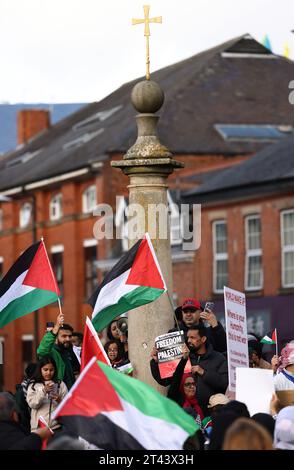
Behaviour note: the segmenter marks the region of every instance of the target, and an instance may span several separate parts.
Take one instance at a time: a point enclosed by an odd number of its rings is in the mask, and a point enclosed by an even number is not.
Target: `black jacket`
[[[197,374],[195,375],[196,387],[196,397],[200,406],[205,414],[208,414],[207,406],[210,396],[217,393],[225,393],[228,385],[228,373],[227,362],[224,356],[220,353],[213,350],[212,346],[208,343],[206,353],[202,355],[198,355],[191,351],[189,357],[192,365],[198,365],[205,370],[203,377]],[[162,385],[166,386],[173,383],[167,395],[174,397],[175,391],[182,377],[187,360],[187,359],[182,358],[177,367],[173,378],[161,379],[160,376],[158,365],[153,359],[150,361],[151,371],[155,380]]]
[[[223,353],[227,351],[226,335],[225,331],[221,323],[219,321],[216,327],[205,327],[206,336],[208,341],[217,352]],[[179,324],[179,328],[184,331],[185,339],[187,341],[187,332],[192,326],[188,327],[182,320]],[[202,319],[200,319],[199,324],[204,325]],[[195,324],[196,327],[198,324]]]
[[[25,430],[19,423],[11,421],[0,421],[0,450],[41,450],[42,442],[40,436],[35,433],[30,433]]]

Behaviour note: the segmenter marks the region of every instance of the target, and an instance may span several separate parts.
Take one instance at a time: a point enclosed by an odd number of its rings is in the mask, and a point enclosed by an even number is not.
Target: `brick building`
[[[249,318],[249,328],[261,335],[272,329],[277,328],[280,344],[287,339],[294,339],[294,322],[292,315],[294,304],[294,170],[293,159],[294,137],[292,136],[259,152],[248,160],[228,169],[220,171],[200,187],[187,191],[183,198],[185,202],[202,204],[202,245],[195,255],[195,289],[205,298],[215,299],[217,312],[224,317],[223,292],[224,284],[247,294],[247,314]]]
[[[20,128],[21,144],[16,150],[0,157],[0,193],[12,198],[10,202],[2,203],[0,209],[0,272],[5,273],[21,252],[35,240],[43,236],[63,295],[63,307],[67,321],[78,330],[82,330],[85,316],[92,311],[85,301],[97,282],[112,265],[123,249],[122,241],[97,241],[93,235],[93,227],[97,219],[92,213],[96,203],[109,203],[115,211],[116,195],[127,197],[128,179],[119,171],[111,168],[110,161],[121,157],[136,139],[135,113],[130,101],[130,94],[135,81],[123,86],[101,101],[87,106],[50,128],[45,116],[41,133],[34,136],[25,119],[19,119],[27,131]],[[174,154],[176,159],[184,162],[186,167],[170,177],[171,197],[179,199],[182,192],[205,184],[222,170],[247,160],[256,152],[291,133],[294,126],[294,114],[287,98],[289,83],[294,75],[294,64],[289,60],[273,55],[249,36],[243,36],[154,73],[152,79],[160,84],[166,95],[159,126],[160,139]],[[13,390],[15,383],[20,380],[24,365],[33,358],[34,338],[43,334],[46,321],[55,319],[59,309],[54,305],[41,310],[38,315],[38,326],[34,321],[34,314],[28,315],[0,329],[0,339],[4,347],[4,367],[0,379],[5,388]],[[202,298],[211,297],[211,264],[203,262],[200,277],[196,252],[184,252],[177,241],[173,240],[174,293],[179,302],[186,296],[196,295]],[[206,247],[202,246],[198,256],[205,256]],[[207,222],[204,215],[202,222],[204,233]],[[13,366],[6,361],[13,356]],[[244,268],[239,266],[240,274]]]

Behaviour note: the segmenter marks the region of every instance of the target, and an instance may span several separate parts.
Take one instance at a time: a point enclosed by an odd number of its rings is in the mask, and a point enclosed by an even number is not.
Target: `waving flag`
[[[0,328],[14,320],[52,303],[58,300],[60,293],[48,257],[44,243],[41,241],[30,246],[17,260],[12,266],[0,283]]]
[[[83,370],[87,363],[95,356],[99,360],[110,366],[111,364],[97,333],[93,326],[91,321],[87,316],[84,332],[82,348],[81,361],[81,370]]]
[[[160,450],[181,450],[186,439],[193,435],[199,428],[194,419],[176,403],[162,395],[150,386],[136,379],[123,374],[92,358],[85,368],[75,384],[54,413],[53,418],[58,420],[75,433],[101,449],[112,450],[133,450],[137,449]]]
[[[270,332],[262,338],[260,342],[266,344],[276,344],[277,340],[277,336],[276,329],[274,329],[274,330]]]
[[[127,252],[122,257],[119,261],[106,276],[104,280],[91,297],[88,302],[93,307],[92,322],[96,330],[100,331],[119,315],[137,307],[150,303],[159,297],[166,289],[166,287],[149,235],[145,234],[144,238],[140,240]]]

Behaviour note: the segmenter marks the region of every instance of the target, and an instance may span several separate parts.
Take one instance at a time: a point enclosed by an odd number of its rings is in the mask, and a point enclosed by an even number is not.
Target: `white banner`
[[[273,372],[269,370],[257,368],[238,368],[236,370],[236,400],[245,403],[251,416],[257,413],[270,413],[270,401],[274,392]]]
[[[246,301],[245,294],[224,286],[225,317],[226,321],[227,349],[228,360],[229,382],[229,391],[236,392],[236,367],[249,367],[247,331],[246,308]]]

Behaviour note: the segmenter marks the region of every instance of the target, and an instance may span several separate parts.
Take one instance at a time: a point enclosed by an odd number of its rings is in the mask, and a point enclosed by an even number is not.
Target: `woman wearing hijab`
[[[196,395],[196,383],[194,378],[191,373],[184,373],[180,379],[175,372],[168,393],[168,397],[179,404],[186,412],[192,415],[197,423],[201,426],[202,420],[204,419],[204,415],[202,410],[197,400]]]

